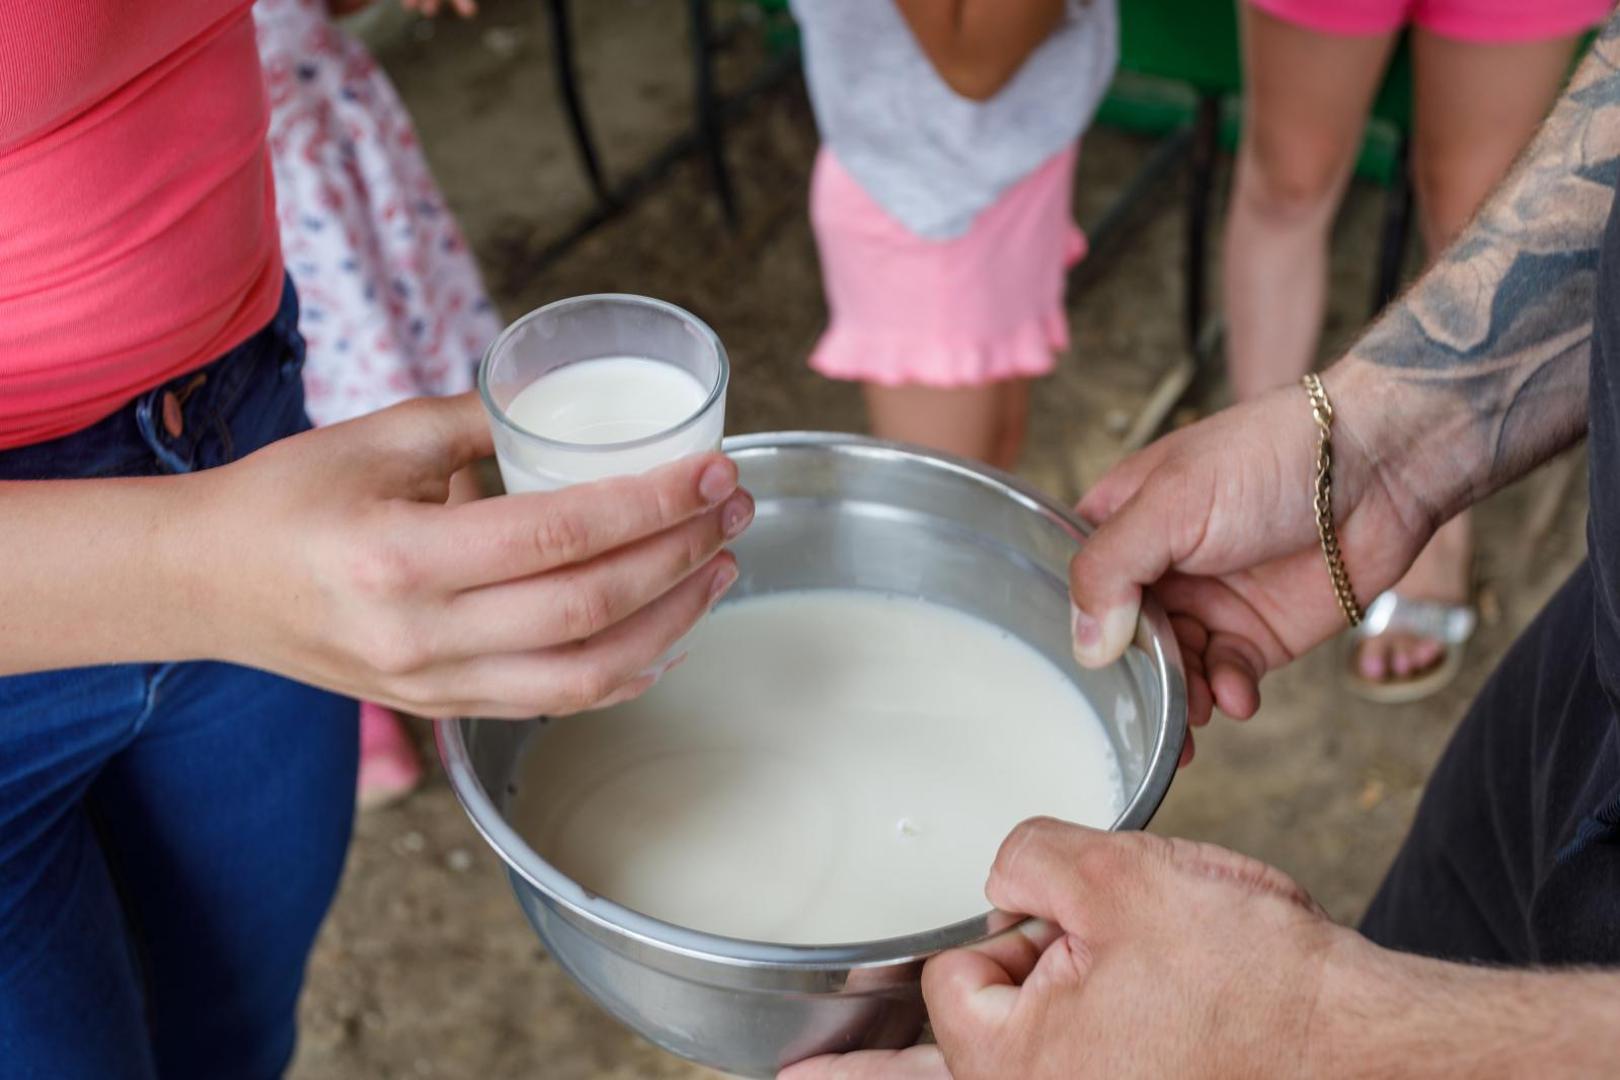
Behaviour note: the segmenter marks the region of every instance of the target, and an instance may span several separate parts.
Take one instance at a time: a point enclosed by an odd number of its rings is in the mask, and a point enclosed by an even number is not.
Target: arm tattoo
[[[1351,351],[1354,356],[1380,368],[1397,381],[1415,416],[1445,417],[1431,426],[1450,443],[1437,452],[1468,461],[1462,485],[1470,499],[1499,487],[1578,439],[1585,428],[1587,387],[1600,249],[1620,170],[1620,13],[1607,24],[1535,141],[1465,233]]]

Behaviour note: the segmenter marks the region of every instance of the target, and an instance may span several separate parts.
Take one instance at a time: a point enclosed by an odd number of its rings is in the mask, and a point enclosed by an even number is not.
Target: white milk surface
[[[515,425],[546,439],[588,448],[645,439],[677,427],[702,409],[709,392],[693,375],[672,364],[635,356],[613,356],[572,363],[546,374],[519,391],[503,411]],[[645,471],[692,453],[719,447],[725,413],[718,409],[690,428],[644,445],[617,450],[593,450],[530,444],[517,453],[512,443],[496,446],[507,491],[550,490],[573,483]]]
[[[946,925],[988,910],[982,887],[1000,842],[1018,821],[1040,814],[1107,828],[1123,807],[1118,762],[1095,710],[1050,661],[1012,635],[975,618],[923,601],[850,590],[817,591],[749,598],[717,608],[689,638],[690,658],[640,700],[599,712],[545,722],[530,742],[518,773],[509,817],[535,850],[583,886],[638,911],[682,926],[745,939],[801,944],[830,944],[900,936]]]
[[[591,445],[625,442],[646,438],[676,426],[697,412],[707,398],[707,390],[690,373],[672,364],[645,358],[622,356],[587,360],[555,369],[520,391],[505,410],[509,418],[521,428],[555,441]]]

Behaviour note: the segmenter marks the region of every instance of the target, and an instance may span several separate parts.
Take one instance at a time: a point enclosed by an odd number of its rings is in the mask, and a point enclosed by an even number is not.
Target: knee
[[[1243,209],[1269,223],[1285,226],[1326,225],[1332,218],[1349,165],[1339,153],[1307,137],[1283,144],[1280,140],[1257,139],[1246,141],[1240,152],[1235,198]]]

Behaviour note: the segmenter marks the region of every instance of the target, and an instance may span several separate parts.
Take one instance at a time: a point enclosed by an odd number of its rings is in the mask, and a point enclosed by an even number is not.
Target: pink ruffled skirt
[[[979,215],[965,234],[942,242],[916,236],[882,210],[824,146],[813,169],[810,204],[831,321],[810,357],[811,368],[826,376],[891,386],[913,384],[950,388],[1049,374],[1070,340],[1063,300],[1067,270],[1084,257],[1086,242],[1072,215],[1072,189],[1077,147],[1058,152]]]

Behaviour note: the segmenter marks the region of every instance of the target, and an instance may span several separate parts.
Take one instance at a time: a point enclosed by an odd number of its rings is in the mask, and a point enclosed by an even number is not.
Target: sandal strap
[[[1400,632],[1454,646],[1466,643],[1477,628],[1478,617],[1473,605],[1408,598],[1387,590],[1369,604],[1357,633],[1359,637],[1370,638],[1390,632]]]

